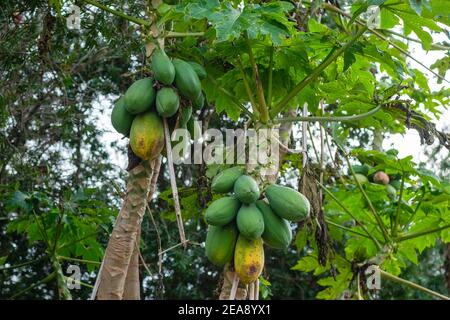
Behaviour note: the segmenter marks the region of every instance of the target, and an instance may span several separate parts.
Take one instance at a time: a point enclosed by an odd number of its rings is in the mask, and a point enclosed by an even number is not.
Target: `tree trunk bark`
[[[141,232],[139,229],[136,239],[136,244],[131,257],[130,263],[128,267],[127,275],[125,280],[125,284],[123,296],[123,300],[140,300],[139,262],[139,247]]]
[[[141,222],[147,206],[147,198],[152,176],[152,164],[145,160],[134,168],[130,170],[127,186],[127,194],[111,236],[105,254],[97,295],[98,300],[118,300],[123,299],[126,279],[127,279],[128,269],[136,247],[136,242],[137,236],[140,231]],[[134,273],[134,277],[136,276],[135,270]]]

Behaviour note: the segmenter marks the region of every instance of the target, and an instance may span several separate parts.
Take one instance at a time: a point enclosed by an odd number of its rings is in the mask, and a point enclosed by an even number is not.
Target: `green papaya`
[[[260,195],[260,191],[257,183],[252,177],[245,175],[241,175],[236,181],[234,185],[234,192],[236,196],[242,203],[249,204],[254,202],[259,199]]]
[[[365,176],[367,176],[369,172],[370,168],[370,166],[366,164],[362,164],[364,165],[352,165],[352,168],[355,173],[361,174]],[[348,174],[351,175],[351,170],[350,171],[349,169]]]
[[[140,113],[150,110],[155,100],[155,91],[153,87],[153,78],[145,78],[137,81],[132,84],[127,90],[124,97],[125,106],[128,112],[134,115]]]
[[[227,193],[233,191],[234,184],[239,177],[243,175],[244,169],[241,167],[233,167],[224,170],[218,173],[213,179],[211,184],[211,188],[213,192],[220,193]]]
[[[395,199],[397,195],[397,191],[392,185],[388,184],[384,187],[386,187],[387,195],[388,193],[389,198],[394,199]]]
[[[199,93],[201,94],[192,102],[193,107],[197,110],[201,110],[204,106],[205,100],[205,98],[203,93]]]
[[[262,214],[264,222],[264,231],[262,237],[265,243],[271,247],[278,249],[284,249],[288,247],[292,240],[292,233],[290,225],[288,221],[276,215],[265,201],[261,200],[256,201],[256,205],[259,210]]]
[[[236,222],[237,220],[237,226],[240,233],[245,237],[249,239],[255,239],[261,237],[264,231],[265,226],[263,216],[257,206],[253,203],[248,205],[244,204],[241,207],[238,212]]]
[[[223,197],[212,202],[206,210],[205,213],[205,219],[208,224],[218,226],[223,226],[234,220],[238,212],[241,205],[237,199],[233,197]]]
[[[133,152],[140,158],[144,160],[152,159],[158,156],[161,152],[164,146],[164,131],[162,119],[154,112],[150,111],[143,113],[136,116],[133,121],[130,132],[130,145]]]
[[[269,201],[270,206],[277,215],[285,219],[292,221],[298,221],[303,219],[309,214],[310,210],[310,204],[308,200],[304,195],[293,189],[288,187],[272,184],[267,187],[265,193],[266,197]]]
[[[179,127],[182,128],[186,128],[187,126],[188,121],[191,119],[192,113],[192,107],[182,107],[180,111],[179,120]]]
[[[365,175],[359,173],[355,173],[355,175],[356,181],[357,181],[361,184],[363,184],[368,183],[368,179],[367,178]]]
[[[175,90],[169,87],[165,87],[157,91],[156,97],[156,108],[159,115],[166,118],[173,116],[178,111],[180,103],[179,97]]]
[[[134,116],[126,110],[124,101],[124,97],[120,97],[115,103],[112,111],[111,118],[111,122],[115,130],[125,136],[129,135]]]
[[[155,79],[165,85],[171,85],[175,78],[175,69],[172,62],[165,52],[160,49],[156,49],[152,55],[152,60],[151,65],[154,75]]]
[[[188,62],[201,80],[206,78],[207,76],[207,75],[206,71],[204,67],[198,63],[196,62],[190,61]]]
[[[188,122],[187,125],[187,130],[188,130],[190,134],[190,138],[193,140],[200,139],[202,136],[202,129],[200,125],[200,123],[196,118],[192,117],[191,117]]]
[[[194,101],[200,95],[201,91],[201,84],[199,79],[197,75],[191,65],[185,61],[178,59],[174,59],[173,64],[175,68],[176,73],[175,78],[175,84],[181,94],[192,101]]]
[[[209,261],[218,266],[223,267],[226,263],[231,261],[233,257],[235,245],[237,240],[238,235],[238,231],[234,222],[222,227],[218,226],[209,226],[207,233],[206,239],[205,246],[206,255]]]
[[[394,181],[390,181],[389,184],[395,188],[396,190],[400,190],[401,186],[401,180],[392,180]]]

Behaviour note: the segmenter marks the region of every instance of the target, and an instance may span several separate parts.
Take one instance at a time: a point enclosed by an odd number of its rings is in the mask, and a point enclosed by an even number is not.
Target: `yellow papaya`
[[[144,160],[152,159],[158,156],[161,152],[164,146],[164,131],[162,119],[155,113],[149,111],[144,113],[137,115],[133,121],[130,133],[130,146],[134,153],[140,158]]]
[[[247,284],[251,283],[257,280],[262,272],[264,265],[264,257],[263,240],[259,238],[253,240],[249,240],[243,236],[239,235],[236,245],[235,249],[234,258],[234,267],[237,274],[239,277],[241,283]]]

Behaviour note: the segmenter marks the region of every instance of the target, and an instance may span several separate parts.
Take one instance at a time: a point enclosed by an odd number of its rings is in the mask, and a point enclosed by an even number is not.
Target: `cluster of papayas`
[[[384,185],[387,193],[390,198],[395,198],[400,187],[401,181],[401,175],[394,175],[390,176],[383,171],[380,170],[376,171],[372,169],[372,167],[367,164],[360,165],[353,165],[352,168],[356,179],[360,184],[373,183],[377,184]],[[351,176],[351,170],[349,170],[349,176]]]
[[[169,118],[174,122],[178,122],[179,127],[186,128],[194,126],[193,107],[198,110],[203,108],[205,98],[201,88],[200,79],[206,78],[206,71],[200,64],[193,62],[187,62],[180,59],[171,59],[163,50],[158,48],[153,53],[151,59],[151,69],[154,76],[138,80],[129,87],[123,96],[116,101],[111,115],[111,122],[116,131],[130,138],[130,146],[134,153],[142,159],[146,160],[154,158],[164,150],[164,130],[162,118]],[[182,105],[180,96],[184,97],[188,103]]]
[[[268,186],[264,193],[265,197],[261,197],[261,192],[257,182],[250,176],[245,174],[244,167],[233,167],[222,171],[213,178],[211,188],[213,192],[227,195],[212,202],[206,210],[205,219],[209,226],[206,242],[206,255],[211,262],[219,266],[223,266],[234,258],[234,268],[241,281],[246,284],[256,281],[261,274],[264,264],[264,256],[263,243],[277,249],[286,249],[292,241],[292,232],[288,220],[298,221],[306,217],[310,210],[310,204],[306,197],[293,189],[273,184]]]

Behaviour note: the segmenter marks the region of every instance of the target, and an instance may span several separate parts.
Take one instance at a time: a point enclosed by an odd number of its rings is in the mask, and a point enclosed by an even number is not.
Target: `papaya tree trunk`
[[[136,247],[137,236],[140,231],[140,226],[147,204],[147,198],[150,187],[152,176],[152,164],[147,161],[144,161],[129,171],[126,196],[111,236],[105,253],[102,270],[101,270],[97,295],[98,300],[119,300],[123,298],[128,269]]]
[[[139,262],[139,247],[141,232],[139,229],[136,239],[136,244],[132,254],[128,268],[127,275],[125,280],[125,284],[123,296],[123,300],[140,300]]]

